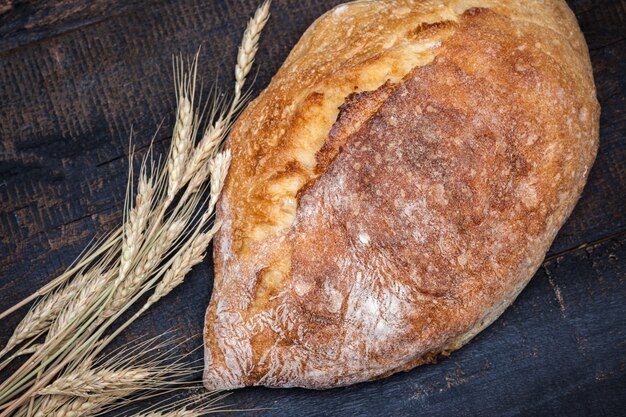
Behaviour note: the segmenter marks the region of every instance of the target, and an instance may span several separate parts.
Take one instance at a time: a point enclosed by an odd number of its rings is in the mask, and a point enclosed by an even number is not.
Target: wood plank
[[[174,105],[171,56],[180,52],[190,56],[203,44],[200,65],[206,87],[219,75],[219,86],[228,91],[236,48],[246,21],[259,1],[111,1],[57,0],[51,3],[43,1],[13,1],[0,6],[0,283],[0,311],[30,293],[66,267],[97,232],[109,231],[120,222],[126,181],[128,138],[132,129],[140,157],[160,123],[155,152],[163,153],[172,127]],[[623,303],[625,287],[626,191],[626,117],[625,0],[570,0],[589,43],[602,112],[600,153],[580,202],[551,249],[548,262],[504,317],[453,357],[438,364],[376,382],[325,392],[255,389],[237,390],[228,401],[238,407],[277,407],[252,413],[258,415],[322,415],[326,413],[364,415],[462,414],[617,415],[624,406],[623,388],[625,384]],[[174,328],[174,334],[185,337],[200,333],[211,290],[212,266],[209,260],[194,270],[183,285],[124,334],[115,346],[142,334],[151,335]],[[317,16],[341,1],[303,0],[275,0],[257,61],[261,63],[254,93],[265,87],[302,33]],[[6,342],[10,332],[25,310],[0,322],[0,346]],[[188,341],[180,351],[191,351],[198,342]]]
[[[593,51],[623,40],[626,38],[626,29],[623,24],[626,18],[626,0],[573,0],[567,2],[574,12],[585,35],[590,50]]]
[[[35,1],[7,1],[0,5],[0,51],[5,51],[70,31],[130,11],[143,3],[144,7],[149,5],[137,0],[126,1],[90,0],[37,0]]]

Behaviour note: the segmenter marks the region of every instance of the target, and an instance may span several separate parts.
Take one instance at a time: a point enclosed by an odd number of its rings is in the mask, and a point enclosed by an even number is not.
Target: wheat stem
[[[144,239],[145,228],[147,223],[152,205],[155,189],[152,179],[147,176],[146,167],[144,164],[140,177],[137,194],[134,207],[129,212],[128,218],[124,226],[124,234],[123,238],[120,265],[117,278],[115,284],[116,290],[109,306],[104,312],[104,317],[109,317],[125,303],[140,283],[135,279],[128,279],[129,272],[135,261],[136,256],[140,249]]]
[[[0,358],[2,356],[24,341],[38,336],[48,328],[66,304],[73,296],[76,290],[76,286],[71,284],[58,293],[49,295],[34,306],[19,323],[10,339],[0,353]]]
[[[163,407],[155,409],[149,411],[145,411],[132,415],[132,417],[193,417],[206,415],[222,411],[236,411],[234,410],[225,410],[224,406],[215,405],[221,400],[228,396],[228,394],[221,394],[213,392],[208,392],[197,396],[186,398]]]
[[[186,407],[178,410],[166,411],[159,411],[144,413],[135,414],[133,417],[197,417],[201,416],[206,413],[200,412]]]
[[[0,400],[4,401],[16,394],[21,392],[26,388],[23,388],[28,382],[65,352],[73,343],[83,336],[84,332],[100,315],[104,307],[96,304],[92,308],[91,313],[82,327],[76,331],[74,335],[58,349],[49,349],[46,351],[39,351],[33,356],[39,356],[26,363],[6,381],[0,386]],[[3,412],[0,417],[6,417],[32,395],[44,386],[70,362],[72,358],[80,354],[88,345],[80,344],[68,353],[66,358],[59,363],[44,376],[30,387],[16,400],[12,402]],[[92,335],[88,340],[92,340],[91,344],[95,343],[105,329],[102,329]],[[31,363],[38,364],[35,368],[28,372]],[[60,335],[65,336],[71,329],[67,329]],[[21,376],[24,371],[26,375]],[[65,340],[62,337],[58,339]],[[13,383],[16,378],[17,382]]]
[[[4,318],[39,297],[45,296],[60,286],[86,266],[90,264],[104,253],[114,248],[119,242],[121,238],[121,228],[117,229],[101,243],[89,248],[75,264],[69,268],[62,274],[29,296],[25,298],[10,308],[0,314],[0,320]]]

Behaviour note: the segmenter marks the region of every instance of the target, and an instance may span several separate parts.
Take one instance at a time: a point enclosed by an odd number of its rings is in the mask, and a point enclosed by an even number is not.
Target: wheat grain
[[[207,210],[210,211],[214,208],[215,203],[220,192],[227,173],[231,158],[229,149],[220,153],[219,153],[199,167],[196,168],[189,182],[189,192],[193,193],[197,192],[204,183],[211,177],[211,188],[210,203]]]
[[[47,295],[47,296],[33,307],[20,322],[9,339],[6,346],[0,352],[0,358],[19,344],[27,340],[38,336],[48,328],[66,304],[74,294],[76,289],[76,285],[68,285],[58,292]]]
[[[172,140],[170,155],[168,159],[168,199],[172,199],[179,189],[180,183],[184,174],[185,166],[191,145],[191,137],[193,130],[193,124],[194,116],[192,103],[188,97],[181,93],[179,100],[176,123]]]
[[[64,331],[70,324],[73,321],[80,317],[80,313],[88,310],[91,306],[95,299],[112,279],[113,270],[105,271],[102,269],[96,269],[93,274],[83,275],[76,280],[73,284],[80,288],[67,304],[61,311],[50,327],[46,340],[48,342]]]
[[[258,48],[261,33],[269,17],[270,1],[266,1],[256,11],[254,16],[250,20],[244,33],[241,44],[238,50],[237,61],[235,69],[235,92],[229,112],[221,113],[215,122],[208,127],[193,153],[191,160],[185,175],[185,182],[192,181],[191,189],[196,190],[207,175],[193,177],[195,173],[203,167],[204,162],[213,156],[224,140],[235,112],[240,104],[242,96],[242,91],[246,78],[252,67]]]
[[[77,265],[81,265],[81,268],[71,268],[64,274],[65,280],[65,285],[50,291],[32,308],[20,322],[5,347],[0,352],[1,357],[22,342],[39,336],[50,328],[67,305],[82,287],[85,280],[94,273],[94,270],[101,270],[106,265],[110,264],[110,256],[116,252],[116,244],[119,240],[113,237],[118,235],[114,234],[112,238],[104,241],[103,250],[93,249],[85,252],[86,260],[77,261]],[[91,268],[87,268],[93,253],[99,253],[101,257],[100,261],[93,264]],[[12,358],[19,356],[15,354]],[[7,364],[3,362],[2,367]],[[38,347],[43,347],[41,343]],[[34,353],[31,348],[30,353]]]
[[[256,11],[254,15],[249,21],[243,37],[241,45],[238,51],[237,62],[235,69],[235,97],[233,104],[238,103],[241,96],[242,89],[245,83],[245,80],[251,69],[256,54],[261,33],[269,17],[270,1],[265,1]]]
[[[154,370],[147,368],[128,368],[119,370],[103,368],[103,369],[90,370],[76,372],[59,378],[43,389],[39,391],[38,395],[65,395],[77,397],[87,397],[99,395],[110,395],[115,392],[120,392],[124,394],[141,386],[145,386],[146,381],[157,376]],[[149,384],[155,384],[153,379]]]
[[[194,194],[204,190],[204,185],[210,176],[210,167],[208,161],[195,168],[193,173],[188,184],[186,194]]]
[[[207,161],[214,156],[216,151],[225,138],[228,129],[228,123],[224,115],[220,115],[220,117],[211,125],[207,129],[194,151],[190,162],[185,173],[184,182],[189,182],[189,186],[193,192],[197,191],[200,186],[209,176]]]
[[[54,415],[86,415],[103,411],[103,407],[109,409],[120,405],[120,399],[125,402],[137,399],[141,392],[166,391],[181,385],[183,377],[191,375],[195,370],[192,364],[183,362],[179,359],[170,358],[167,353],[177,346],[177,341],[171,339],[165,342],[159,342],[160,338],[153,338],[140,342],[136,341],[111,353],[101,365],[93,368],[91,359],[87,358],[70,371],[36,393],[39,397],[37,401],[35,417]]]
[[[204,259],[206,248],[216,232],[219,228],[219,224],[217,224],[207,232],[199,233],[190,243],[183,247],[175,257],[173,262],[169,269],[165,272],[163,279],[157,285],[155,290],[142,309],[144,310],[172,291],[172,290],[183,282],[185,276],[193,267]]]
[[[38,335],[50,325],[53,315],[51,310],[46,311],[43,307],[42,309],[32,309],[27,315],[18,325],[9,339],[5,347],[0,352],[0,357],[3,356],[10,351],[16,346],[22,342]],[[46,299],[38,305],[49,304],[53,305],[53,303],[46,303],[51,299]]]
[[[46,417],[50,415],[61,406],[69,401],[70,397],[58,395],[44,397],[39,405],[37,410],[34,414],[34,417]]]
[[[269,17],[269,10],[270,2],[266,0],[249,21],[238,51],[237,62],[235,70],[235,92],[229,111],[220,113],[215,122],[209,126],[193,152],[185,172],[182,183],[188,183],[192,193],[196,192],[210,173],[210,168],[204,163],[214,156],[216,152],[224,141],[235,112],[241,102],[243,86],[252,66],[258,47],[261,32]],[[216,108],[213,113],[218,113]]]
[[[132,295],[133,291],[138,284],[136,280],[128,279],[128,274],[140,249],[144,236],[145,229],[150,213],[155,189],[153,180],[147,176],[145,164],[140,177],[137,195],[135,201],[135,205],[129,212],[128,218],[124,226],[124,232],[119,270],[117,279],[115,283],[116,289],[109,307],[104,311],[103,316],[107,317],[115,313],[128,299]]]
[[[166,231],[159,234],[152,243],[145,257],[133,272],[133,274],[129,281],[132,283],[132,289],[135,290],[131,295],[130,291],[131,285],[127,286],[128,290],[124,296],[128,297],[134,294],[154,271],[162,260],[164,256],[170,249],[176,240],[179,238],[185,227],[186,221],[182,219],[171,222],[171,223],[163,228],[167,227]]]
[[[211,191],[209,207],[209,211],[212,211],[222,190],[231,161],[231,154],[229,150],[223,152],[216,155],[215,158],[210,161],[209,167],[211,178]]]
[[[76,398],[66,402],[51,413],[45,415],[49,417],[86,417],[94,414],[102,410],[105,406],[115,402],[114,398],[102,396],[97,397],[83,398],[82,397]]]
[[[131,266],[133,258],[137,251],[143,237],[144,229],[150,207],[152,188],[144,171],[140,177],[139,185],[134,207],[129,211],[128,218],[124,226],[124,231],[118,280],[123,280]]]
[[[133,272],[137,277],[136,279],[144,280],[160,263],[164,254],[168,251],[177,238],[179,238],[185,227],[186,221],[183,219],[178,219],[162,227],[166,230],[159,235],[150,246],[145,256]]]
[[[30,295],[6,310],[0,313],[0,320],[6,317],[39,297],[42,297],[59,288],[78,273],[83,268],[102,256],[102,254],[108,252],[119,243],[121,234],[121,227],[110,234],[99,240],[99,244],[90,245],[81,253],[76,261],[64,272]]]
[[[79,274],[79,276],[58,291],[50,294],[29,311],[17,327],[12,338],[15,345],[20,342],[38,335],[43,331],[47,330],[65,306],[76,294],[80,287],[81,278],[86,274]],[[10,340],[7,346],[11,344]]]
[[[118,402],[121,398],[113,396],[108,396],[76,397],[77,398],[62,395],[47,396],[51,401],[46,403],[45,400],[34,414],[30,414],[24,408],[20,409],[20,415],[34,415],[34,417],[86,417],[100,415],[121,407],[128,403],[131,400],[126,400]],[[138,400],[143,399],[138,396]]]

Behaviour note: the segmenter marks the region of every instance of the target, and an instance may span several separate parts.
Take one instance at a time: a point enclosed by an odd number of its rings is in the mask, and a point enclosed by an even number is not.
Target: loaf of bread
[[[307,30],[267,88],[245,109],[227,141],[234,157],[217,213],[223,224],[215,243],[215,283],[205,322],[205,385],[212,390],[247,386],[327,388],[376,379],[423,364],[459,348],[496,319],[528,283],[580,195],[598,147],[599,110],[587,48],[574,16],[563,0],[371,0],[342,4],[322,16]]]

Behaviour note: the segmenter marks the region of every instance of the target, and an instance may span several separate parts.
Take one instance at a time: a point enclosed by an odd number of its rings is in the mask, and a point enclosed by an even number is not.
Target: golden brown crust
[[[245,111],[228,139],[234,158],[218,213],[224,224],[215,244],[216,286],[207,314],[205,337],[207,387],[225,389],[247,385],[329,387],[370,380],[432,360],[439,353],[456,350],[504,311],[531,277],[580,194],[597,148],[599,110],[585,44],[571,12],[561,0],[529,2],[519,10],[512,1],[378,1],[348,3],[325,14],[305,33],[267,89]]]

